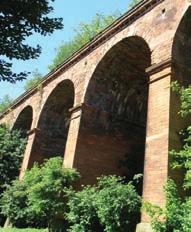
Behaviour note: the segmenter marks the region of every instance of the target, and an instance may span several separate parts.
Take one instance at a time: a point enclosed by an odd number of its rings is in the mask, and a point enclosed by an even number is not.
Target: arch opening
[[[25,138],[27,137],[27,133],[31,128],[33,116],[33,110],[31,106],[28,106],[24,108],[19,115],[16,120],[13,126],[12,130],[19,130],[21,134],[22,137]]]
[[[73,107],[74,101],[74,87],[73,83],[69,80],[64,80],[56,86],[48,98],[43,108],[38,122],[37,131],[34,142],[31,157],[29,164],[30,168],[34,162],[42,163],[46,159],[56,156],[62,156],[64,155],[66,143],[68,132],[70,120],[70,114],[69,109]]]
[[[85,97],[85,104],[81,121],[75,165],[80,171],[83,183],[95,183],[96,178],[102,175],[108,175],[113,174],[126,176],[129,181],[136,173],[143,173],[146,129],[148,89],[148,76],[145,69],[151,65],[151,52],[146,42],[140,37],[134,36],[122,40],[108,51],[97,67],[89,83]],[[142,193],[142,183],[137,188],[140,193]]]
[[[172,49],[173,70],[172,68],[173,75],[173,80],[178,80],[182,85],[186,85],[190,84],[191,77],[191,57],[190,53],[191,47],[191,26],[190,28],[191,20],[191,7],[189,7],[187,11],[185,13],[181,21],[175,34]]]

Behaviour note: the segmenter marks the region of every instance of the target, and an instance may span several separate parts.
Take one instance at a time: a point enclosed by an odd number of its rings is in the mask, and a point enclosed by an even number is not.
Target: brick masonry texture
[[[103,174],[118,174],[130,177],[136,173],[144,171],[143,186],[137,186],[142,194],[144,199],[164,206],[165,202],[163,187],[169,175],[176,175],[169,170],[169,149],[178,148],[180,144],[177,134],[178,129],[187,123],[179,119],[177,115],[179,103],[177,97],[171,92],[170,85],[173,80],[178,80],[183,84],[190,83],[189,77],[191,70],[191,59],[189,55],[191,44],[189,37],[191,33],[189,26],[191,15],[190,2],[186,0],[145,0],[126,14],[78,52],[70,59],[48,75],[39,88],[33,89],[19,98],[11,108],[0,117],[0,123],[6,123],[13,127],[28,131],[28,140],[20,175],[21,179],[26,169],[31,167],[35,160],[41,163],[45,159],[55,155],[60,155],[64,157],[64,165],[68,167],[75,167],[81,172],[82,176],[81,184],[90,184],[95,183],[97,177]],[[138,225],[139,231],[151,231],[145,223],[142,229]],[[141,222],[149,222],[148,218],[143,213]],[[128,166],[120,165],[120,161],[125,161]]]

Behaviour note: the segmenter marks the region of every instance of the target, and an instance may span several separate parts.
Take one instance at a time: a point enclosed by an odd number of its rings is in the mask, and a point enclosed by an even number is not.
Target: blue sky
[[[130,0],[55,0],[53,5],[55,10],[52,15],[56,17],[62,17],[64,21],[64,29],[59,31],[54,32],[51,36],[45,37],[34,35],[29,39],[27,41],[32,45],[40,44],[42,48],[42,52],[39,58],[35,60],[21,61],[13,60],[13,69],[15,72],[28,71],[32,72],[37,68],[44,76],[48,71],[48,66],[56,54],[56,49],[62,42],[69,41],[72,37],[74,33],[73,29],[77,27],[80,22],[89,22],[94,15],[99,12],[101,13],[108,14],[114,12],[118,9],[121,13],[125,13],[128,9],[128,7]],[[17,97],[24,92],[24,87],[25,81],[15,83],[14,84],[10,84],[6,82],[0,82],[0,99],[7,94],[12,98],[16,98]]]

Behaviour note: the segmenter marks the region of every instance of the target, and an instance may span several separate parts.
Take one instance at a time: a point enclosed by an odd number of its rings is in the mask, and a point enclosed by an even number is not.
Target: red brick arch
[[[148,91],[148,75],[144,70],[151,65],[151,52],[146,42],[141,38],[137,36],[132,36],[124,39],[113,46],[105,55],[96,67],[87,87],[84,102],[82,109],[82,114],[78,138],[77,151],[74,162],[74,166],[80,170],[85,183],[91,183],[95,182],[95,178],[104,174],[118,174],[127,175],[130,179],[134,174],[143,173],[144,150],[146,127]],[[120,161],[130,160],[128,165],[132,164],[129,169],[120,167]],[[132,165],[136,166],[133,169]]]
[[[74,97],[75,95],[73,82],[68,79],[60,82],[51,92],[47,98],[45,103],[42,109],[38,120],[37,127],[35,130],[35,136],[31,153],[31,157],[29,163],[29,167],[31,167],[35,161],[40,163],[47,159],[51,157],[58,156],[64,156],[65,146],[67,140],[68,130],[70,122],[70,114],[69,109],[73,107],[74,101]]]
[[[172,80],[178,80],[185,84],[189,84],[190,68],[191,64],[188,52],[190,48],[190,40],[184,40],[185,48],[181,42],[183,37],[187,35],[183,30],[188,20],[186,16],[190,11],[189,7],[191,4],[189,0],[143,0],[137,6],[125,14],[76,53],[52,72],[50,72],[42,82],[42,94],[37,87],[29,91],[16,100],[11,107],[12,111],[6,111],[0,118],[1,123],[5,122],[10,123],[26,105],[32,105],[34,112],[33,121],[22,169],[21,177],[29,166],[30,160],[38,160],[39,156],[35,157],[38,145],[35,141],[41,132],[52,131],[47,129],[42,115],[51,114],[51,110],[45,110],[54,86],[69,78],[75,85],[75,105],[70,111],[72,115],[67,140],[64,159],[64,165],[68,167],[78,167],[82,174],[84,182],[93,182],[97,175],[113,173],[123,174],[123,170],[119,170],[117,166],[117,160],[121,159],[121,155],[132,149],[132,144],[143,144],[146,137],[146,147],[142,150],[143,158],[145,152],[143,194],[143,199],[160,205],[165,205],[165,198],[163,188],[170,173],[169,164],[169,149],[179,145],[177,132],[184,123],[177,118],[178,100],[173,94],[170,87]],[[125,121],[130,121],[131,128],[134,123],[146,125],[146,135],[143,135],[145,131],[133,133],[134,128],[131,135],[127,135],[122,131],[130,131],[125,129],[127,125]],[[135,91],[143,93],[140,101],[136,100],[139,96],[130,90],[139,79],[143,81]],[[140,231],[150,231],[149,224],[140,224]],[[152,53],[147,63],[142,55],[146,50]],[[44,147],[40,151],[49,149],[43,141],[39,140],[39,147]],[[123,94],[130,91],[132,100],[128,102],[128,97]],[[126,41],[133,51],[129,52],[124,45]],[[149,218],[143,215],[142,222],[149,222]],[[141,104],[146,111],[146,118],[144,111],[138,111]],[[121,76],[115,83],[115,75]],[[139,134],[138,139],[134,138],[134,134]],[[148,108],[145,107],[146,102],[148,98]],[[140,41],[141,48],[136,48]],[[135,75],[138,66],[139,74]],[[146,68],[146,72],[142,68],[141,64]],[[183,50],[186,56],[182,55]],[[116,53],[119,60],[116,60]]]

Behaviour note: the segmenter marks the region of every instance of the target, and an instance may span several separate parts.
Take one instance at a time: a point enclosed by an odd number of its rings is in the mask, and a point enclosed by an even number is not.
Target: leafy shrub
[[[166,195],[166,207],[164,208],[158,207],[160,206],[155,206],[149,203],[145,203],[144,207],[151,218],[152,220],[152,226],[154,230],[154,231],[161,232],[171,232],[169,231],[178,232],[190,232],[191,224],[191,197],[186,198],[182,199],[178,196],[177,190],[177,186],[173,180],[169,180],[167,184],[165,189]]]
[[[51,218],[57,214],[65,212],[65,207],[66,207],[64,199],[66,189],[70,188],[72,184],[79,178],[79,174],[76,170],[72,169],[63,168],[62,163],[62,158],[56,157],[57,158],[52,158],[48,160],[45,164],[40,166],[36,164],[30,171],[26,172],[25,179],[28,191],[28,198],[30,206],[36,214],[44,215]],[[62,212],[58,212],[61,210]]]
[[[48,230],[46,229],[38,229],[28,228],[24,229],[12,228],[1,228],[0,231],[3,232],[48,232]]]
[[[151,218],[154,231],[161,232],[171,232],[169,231],[178,232],[191,232],[191,197],[186,197],[186,192],[183,190],[191,191],[191,126],[188,126],[184,133],[183,146],[179,151],[171,150],[170,154],[172,158],[171,167],[174,169],[184,169],[184,182],[182,187],[181,185],[181,192],[184,193],[184,197],[180,197],[178,193],[177,187],[174,180],[169,180],[165,188],[166,196],[166,207],[162,208],[153,205],[149,203],[145,203],[145,208],[147,212]],[[186,87],[180,86],[178,82],[174,82],[172,85],[172,90],[177,93],[180,97],[180,102],[181,104],[179,113],[182,118],[189,116],[191,112],[191,86]]]
[[[32,218],[36,218],[37,221],[41,221],[46,220],[46,221],[51,229],[54,220],[58,217],[63,217],[66,209],[66,190],[79,178],[79,174],[76,170],[63,168],[62,163],[62,159],[59,157],[48,159],[48,161],[42,165],[35,164],[31,170],[27,171],[24,178],[22,182],[15,181],[4,193],[2,199],[2,210],[5,215],[10,218],[14,225],[20,226],[27,225],[34,226]]]
[[[123,184],[123,178],[114,176],[110,176],[108,177],[103,177],[99,179],[98,184],[99,191],[97,197],[96,201],[97,213],[101,223],[104,227],[104,231],[108,232],[119,231],[117,232],[128,231],[134,231],[130,225],[131,223],[136,221],[137,215],[140,212],[141,200],[136,191],[134,186],[131,181],[127,184]]]
[[[22,138],[20,132],[16,130],[11,130],[5,125],[0,125],[0,177],[1,175],[0,182],[0,194],[5,189],[5,185],[10,184],[12,180],[13,180],[18,176],[19,172],[19,170],[23,156],[26,144],[26,139]]]
[[[15,180],[12,185],[8,187],[4,193],[1,201],[3,213],[8,217],[9,217],[14,226],[21,227],[27,227],[27,226],[39,228],[44,227],[48,224],[50,231],[65,231],[69,227],[68,231],[75,232],[82,232],[91,231],[98,232],[103,231],[107,232],[120,231],[133,231],[132,221],[136,222],[137,217],[136,217],[140,210],[141,200],[136,191],[131,181],[127,184],[125,183],[123,178],[115,176],[102,177],[98,179],[98,184],[95,186],[86,186],[80,191],[75,191],[71,186],[79,177],[79,173],[72,169],[66,169],[62,167],[62,159],[58,157],[49,160],[43,165],[35,164],[31,170],[26,172],[24,179],[21,181]]]
[[[69,231],[73,232],[100,231],[110,232],[117,231],[133,231],[132,227],[128,227],[133,218],[136,218],[136,214],[139,213],[141,201],[131,181],[127,184],[123,183],[123,178],[115,176],[109,176],[107,177],[102,177],[98,179],[98,186],[89,186],[85,187],[82,191],[78,192],[70,191],[69,194],[69,202],[68,200],[69,213],[67,214],[70,225],[71,225]]]
[[[71,226],[69,230],[69,231],[74,232],[81,232],[92,231],[99,232],[100,230],[101,225],[100,225],[98,216],[96,210],[96,203],[97,189],[94,187],[90,186],[86,186],[83,190],[78,192],[74,191],[70,191],[69,194],[69,200],[68,202],[69,212],[67,215],[67,217]]]
[[[171,167],[174,169],[183,169],[185,172],[183,188],[186,189],[190,189],[191,187],[191,126],[188,126],[187,128],[181,131],[180,132],[180,133],[183,138],[182,144],[182,148],[178,151],[174,150],[171,151],[170,154],[172,158],[172,162]],[[172,87],[173,91],[175,92],[179,95],[181,104],[179,114],[182,118],[187,118],[191,113],[191,84],[187,87],[180,86],[180,84],[176,81],[177,82],[173,82]]]
[[[26,144],[26,139],[22,138],[21,134],[20,132],[15,130],[11,130],[5,125],[0,125],[0,178],[0,198],[7,185],[11,183],[11,181],[15,179],[19,174],[19,169],[22,161],[25,148]],[[0,213],[0,225],[3,225],[5,219]]]
[[[35,215],[31,210],[28,204],[27,191],[27,186],[25,182],[23,181],[15,180],[6,190],[3,195],[1,202],[2,213],[8,217],[11,221],[11,222],[14,226],[19,228],[34,227],[38,228],[42,227],[46,227],[46,218],[42,217],[43,216],[37,217]]]

